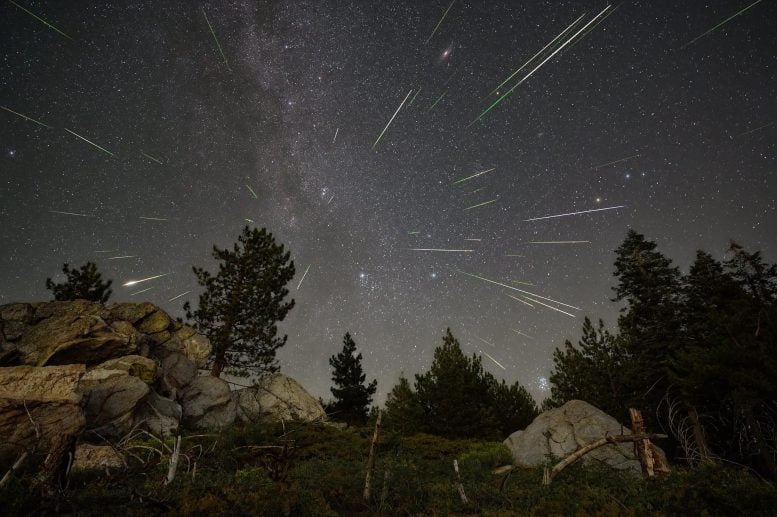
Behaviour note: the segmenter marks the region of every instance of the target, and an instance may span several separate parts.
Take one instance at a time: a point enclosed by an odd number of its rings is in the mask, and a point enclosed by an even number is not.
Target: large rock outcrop
[[[295,419],[309,421],[322,420],[326,418],[325,412],[318,400],[313,397],[298,383],[292,378],[277,373],[258,380],[255,386],[235,391],[231,394],[237,405],[238,417],[244,421],[257,421],[268,417],[276,419],[291,420]]]
[[[560,407],[541,413],[526,429],[517,431],[509,436],[503,443],[511,450],[515,464],[521,466],[533,466],[547,464],[549,457],[561,458],[607,435],[631,434],[630,430],[620,424],[612,417],[588,403],[580,400],[572,400]],[[639,461],[635,458],[632,444],[627,443],[605,445],[585,455],[582,461],[603,463],[619,470],[630,470],[638,474],[641,470]]]
[[[239,413],[243,421],[269,417],[312,420],[325,418],[323,407],[294,380],[281,375],[274,375],[261,380],[256,387],[233,393],[226,381],[208,376],[198,376],[198,368],[204,367],[211,350],[210,342],[194,329],[175,320],[151,303],[104,305],[83,300],[66,302],[19,303],[0,306],[0,439],[45,451],[56,434],[82,434],[85,439],[120,439],[137,427],[165,437],[175,434],[181,425],[199,429],[222,429],[232,424]]]
[[[47,451],[55,436],[63,434],[78,435],[84,430],[86,422],[84,412],[81,407],[81,396],[77,390],[78,383],[85,372],[85,365],[68,365],[64,366],[39,367],[23,366],[0,368],[0,441],[0,449],[19,447]]]

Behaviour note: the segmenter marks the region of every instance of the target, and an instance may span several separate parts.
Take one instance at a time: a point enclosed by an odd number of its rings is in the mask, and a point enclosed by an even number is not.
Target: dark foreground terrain
[[[0,493],[0,506],[4,515],[65,513],[83,515],[445,515],[775,515],[777,488],[740,468],[713,465],[689,469],[675,466],[671,476],[649,481],[592,466],[574,465],[562,471],[550,486],[541,486],[542,468],[514,470],[509,477],[494,475],[491,470],[510,461],[510,453],[501,443],[445,439],[428,435],[402,437],[386,432],[381,438],[369,504],[363,498],[367,458],[372,432],[369,428],[338,429],[322,425],[293,423],[284,425],[248,425],[217,434],[193,434],[183,437],[180,460],[174,481],[165,486],[172,446],[142,433],[120,447],[127,461],[127,468],[71,473],[67,488],[51,491],[38,484],[36,474],[41,457],[29,462]],[[464,490],[469,502],[464,505],[457,490],[452,460],[458,460]]]

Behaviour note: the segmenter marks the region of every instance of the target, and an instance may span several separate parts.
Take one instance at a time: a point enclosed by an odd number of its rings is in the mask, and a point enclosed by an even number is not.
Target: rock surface
[[[233,397],[237,405],[239,418],[244,421],[256,421],[269,416],[276,419],[313,421],[326,418],[325,412],[318,400],[313,397],[297,382],[293,379],[277,373],[265,377],[257,381],[257,386],[246,388],[233,392]]]
[[[125,467],[125,462],[123,458],[113,447],[105,445],[93,445],[84,443],[76,446],[72,469],[76,471],[99,470],[104,470],[110,468],[115,468],[117,469]]]
[[[136,412],[141,404],[147,399],[151,391],[148,385],[140,379],[129,375],[125,372],[119,372],[107,379],[95,381],[91,380],[81,382],[78,389],[84,394],[84,408],[88,424],[87,430],[106,436],[118,438],[129,432],[134,424]]]
[[[547,464],[549,455],[559,459],[607,435],[632,434],[628,428],[622,426],[612,417],[584,401],[572,400],[560,407],[541,413],[525,430],[517,431],[509,436],[503,443],[511,450],[515,464],[522,466],[533,466]],[[631,470],[637,473],[641,472],[640,462],[634,456],[632,443],[623,443],[615,445],[608,444],[589,453],[583,457],[583,461],[603,463],[619,470]]]
[[[234,422],[236,415],[236,404],[232,399],[228,383],[218,378],[207,375],[198,377],[183,391],[181,398],[183,409],[183,414],[182,418],[184,425],[200,429],[219,429],[227,427]]]
[[[136,417],[136,424],[138,424],[144,429],[157,436],[165,437],[166,438],[177,434],[182,417],[182,406],[174,400],[164,397],[152,391],[149,396],[141,407]]]

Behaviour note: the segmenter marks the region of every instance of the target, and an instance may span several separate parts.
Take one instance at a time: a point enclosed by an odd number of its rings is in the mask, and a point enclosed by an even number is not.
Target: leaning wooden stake
[[[181,437],[179,434],[176,439],[172,455],[170,461],[167,477],[165,481],[164,485],[168,485],[174,480],[180,455]]]
[[[367,465],[367,469],[363,494],[364,500],[369,504],[371,491],[371,480],[375,465],[375,455],[377,451],[377,445],[379,436],[382,414],[382,412],[379,412],[376,422],[374,433],[371,444]]]
[[[643,475],[648,478],[655,477],[653,457],[650,440],[646,438],[634,441],[636,453],[641,465]],[[632,426],[632,435],[643,435],[645,431],[643,418],[640,411],[630,407],[629,414]]]
[[[463,483],[462,485],[458,464],[455,458],[453,461],[454,470],[456,474],[457,481],[456,486],[458,493],[459,493],[462,504],[468,504],[469,502],[464,490]]]
[[[27,450],[20,455],[16,461],[12,466],[6,473],[0,481],[0,488],[3,488],[10,480],[15,472],[19,469],[26,459],[28,455]]]

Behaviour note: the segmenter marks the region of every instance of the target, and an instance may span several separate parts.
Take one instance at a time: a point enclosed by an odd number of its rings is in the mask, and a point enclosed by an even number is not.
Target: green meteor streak
[[[430,107],[427,111],[430,111],[435,108],[438,103],[442,100],[445,95],[446,95],[447,91],[446,91],[442,93],[438,98]]]
[[[2,109],[18,116],[26,120],[30,121],[47,128],[51,127],[37,120],[20,113],[14,111],[4,106],[0,106]]]
[[[412,106],[413,103],[416,98],[420,92],[421,90],[421,88],[419,88],[413,96],[408,104],[408,107]]]
[[[71,40],[73,39],[53,25],[46,21],[12,0],[8,0],[9,2],[25,12],[33,17],[48,27],[65,37]]]
[[[497,201],[497,199],[494,199],[478,204],[465,208],[464,211],[470,210],[475,208],[487,205],[493,203]]]
[[[255,199],[258,199],[258,197],[254,191],[249,185],[245,185],[246,187],[251,193]]]
[[[141,151],[141,154],[155,162],[159,164],[163,164],[163,162],[156,158],[146,153]]]
[[[208,18],[203,6],[202,12],[215,42],[228,70],[232,71],[231,70],[227,61],[227,59],[220,45],[214,30],[208,19]]]
[[[541,49],[506,79],[501,83],[493,90],[489,94],[489,96],[495,93],[500,88],[509,81],[517,74],[528,65],[543,52],[555,42],[562,37],[580,21],[585,15],[585,12],[584,14],[574,21],[565,29],[560,33],[552,40]]]
[[[66,131],[70,133],[80,139],[86,142],[105,153],[111,156],[114,156],[113,153],[89,140],[66,128],[62,128]]]
[[[431,34],[427,39],[425,42],[426,45],[434,35],[445,18],[455,2],[455,0],[452,0],[451,4],[448,7],[437,24],[434,28]]]
[[[462,182],[472,179],[481,175],[492,171],[496,169],[494,168],[490,168],[492,169],[485,170],[464,178],[456,181],[451,184],[451,185],[455,185]]]
[[[705,32],[684,45],[679,49],[683,49],[692,44],[701,38],[709,34],[721,26],[732,20],[734,18],[742,14],[748,10],[761,2],[763,0],[756,0],[755,2],[737,12],[724,20]]]
[[[543,60],[509,90],[495,101],[467,126],[468,128],[478,121],[495,107],[502,102],[513,93],[514,90],[524,82],[548,61],[575,39],[578,35],[584,31],[604,14],[611,6],[609,5],[592,19]]]

